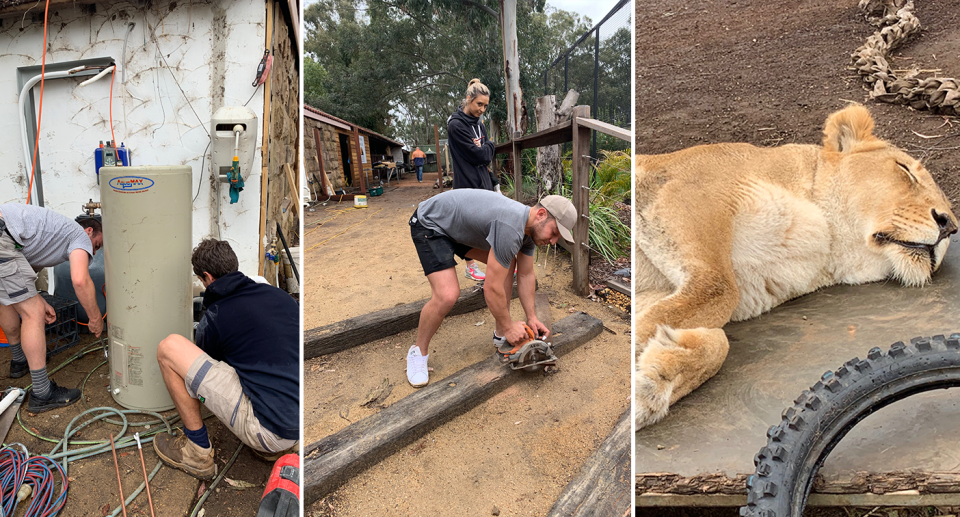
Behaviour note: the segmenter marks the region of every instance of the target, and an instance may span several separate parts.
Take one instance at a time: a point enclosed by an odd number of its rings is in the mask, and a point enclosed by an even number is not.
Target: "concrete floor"
[[[886,350],[895,341],[960,331],[960,245],[955,237],[944,262],[930,284],[922,288],[905,288],[895,281],[856,286],[837,286],[793,300],[760,317],[724,327],[731,344],[729,356],[719,373],[695,392],[678,402],[664,421],[636,432],[636,473],[674,473],[686,478],[707,474],[723,474],[730,478],[754,472],[753,457],[766,442],[766,428],[779,422],[781,412],[826,371],[833,370],[852,357],[863,357],[874,345]],[[909,470],[920,472],[960,472],[960,443],[955,434],[960,425],[960,398],[954,389],[920,394],[891,405],[864,420],[842,440],[821,469],[825,480],[848,480],[857,471],[876,473]]]

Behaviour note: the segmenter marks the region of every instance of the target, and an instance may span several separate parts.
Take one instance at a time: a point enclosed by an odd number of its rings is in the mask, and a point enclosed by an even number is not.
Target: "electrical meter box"
[[[235,129],[239,129],[239,154],[238,154],[241,177],[247,178],[252,171],[254,155],[257,147],[258,125],[258,119],[254,111],[246,107],[240,106],[222,107],[217,110],[212,117],[210,130],[212,138],[212,161],[214,165],[214,170],[220,174],[222,181],[230,170],[238,141]]]
[[[105,166],[131,166],[130,155],[129,149],[125,147],[122,142],[119,148],[115,147],[115,143],[109,140],[105,145],[102,140],[99,147],[95,149],[94,155],[95,161],[95,168],[97,175],[97,180],[99,185],[99,179],[100,169]]]

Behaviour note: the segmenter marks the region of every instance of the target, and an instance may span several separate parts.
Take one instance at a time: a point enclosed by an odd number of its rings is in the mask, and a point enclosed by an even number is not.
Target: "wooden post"
[[[444,188],[443,181],[442,169],[440,166],[440,157],[438,125],[434,124],[435,135],[435,154],[437,158],[438,175],[438,179],[439,189],[442,193]]]
[[[323,162],[321,138],[319,128],[314,127],[316,145],[321,183],[324,195],[331,195],[333,192],[332,187],[328,192],[327,187],[327,180]]]
[[[300,208],[301,197],[299,188],[293,174],[290,164],[284,164],[282,168],[288,184],[288,187],[291,191],[290,198],[296,200],[296,202],[292,204],[293,210],[296,217],[300,216],[299,212]]]
[[[362,161],[363,149],[359,136],[359,131],[357,126],[353,126],[353,134],[357,149],[355,162],[359,170],[360,176],[360,182],[361,194],[366,194],[367,190],[365,174]]]
[[[537,174],[540,179],[538,183],[538,197],[556,192],[563,180],[563,174],[560,145],[538,146],[537,153]],[[538,98],[535,111],[537,120],[537,131],[543,131],[564,122],[570,120],[572,110],[580,94],[574,90],[569,90],[558,108],[556,104],[556,97],[551,95]]]
[[[260,249],[258,267],[259,275],[264,276],[265,260],[264,240],[266,231],[267,196],[268,188],[269,166],[268,144],[269,140],[270,99],[271,95],[272,73],[271,78],[264,83],[264,100],[261,155],[262,164],[261,173],[261,186],[260,217],[258,249]],[[265,40],[267,46],[271,44],[274,25],[274,6],[272,1],[268,0],[266,4],[266,23]]]
[[[538,198],[556,189],[556,180],[562,176],[562,168],[559,145],[537,147],[537,173],[541,179],[538,183]],[[557,121],[556,112],[556,95],[546,95],[536,100],[535,112],[537,124],[537,131],[543,131],[555,126]]]
[[[572,246],[573,278],[573,291],[580,296],[587,296],[589,292],[589,277],[588,272],[590,251],[588,247],[589,211],[589,192],[590,169],[589,150],[591,130],[578,124],[578,117],[590,118],[590,106],[578,106],[574,109],[573,116],[572,132],[573,140],[572,173],[572,201],[579,216],[572,232],[574,239]]]
[[[522,202],[523,193],[522,188],[522,165],[521,163],[522,147],[518,146],[514,137],[512,140],[512,157],[514,172],[515,198],[518,201]]]
[[[319,178],[315,172],[311,173],[316,183],[320,184],[323,189],[323,195],[327,196],[328,200],[331,196],[327,193],[326,189],[325,182]],[[320,195],[318,192],[316,201],[320,201]]]
[[[456,172],[455,174],[454,168],[450,165],[449,146],[449,135],[448,138],[448,144],[444,148],[444,154],[443,152],[444,159],[444,163],[451,169],[447,171],[451,178],[452,182],[454,181]]]
[[[443,176],[443,168],[442,164],[446,161],[441,159],[446,158],[442,152],[441,154],[439,139],[437,141],[437,163],[438,169],[440,172],[442,178]],[[438,133],[437,136],[438,138]],[[452,175],[451,178],[452,180]]]

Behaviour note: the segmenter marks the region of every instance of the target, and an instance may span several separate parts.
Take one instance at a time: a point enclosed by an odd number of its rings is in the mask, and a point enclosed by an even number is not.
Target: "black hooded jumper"
[[[499,182],[489,171],[487,167],[493,159],[495,152],[495,144],[487,138],[487,134],[484,124],[476,117],[464,113],[461,107],[448,119],[448,143],[450,150],[454,173],[453,184],[453,189],[466,188],[492,190]],[[476,146],[473,142],[479,132],[481,142],[481,147]]]
[[[207,310],[198,325],[196,333],[196,345],[215,360],[225,362],[236,370],[244,394],[249,397],[254,414],[263,427],[284,439],[299,439],[299,385],[300,353],[299,306],[287,293],[273,286],[258,283],[236,270],[219,278],[208,286],[202,300]]]

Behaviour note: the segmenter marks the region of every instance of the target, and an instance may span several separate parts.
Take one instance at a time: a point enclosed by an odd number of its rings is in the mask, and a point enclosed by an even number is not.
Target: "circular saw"
[[[549,371],[549,367],[555,367],[557,363],[557,358],[554,354],[551,343],[541,340],[528,325],[523,324],[527,335],[522,341],[515,345],[507,343],[497,347],[497,355],[501,363],[509,366],[513,370],[535,371],[543,367],[545,371]]]

